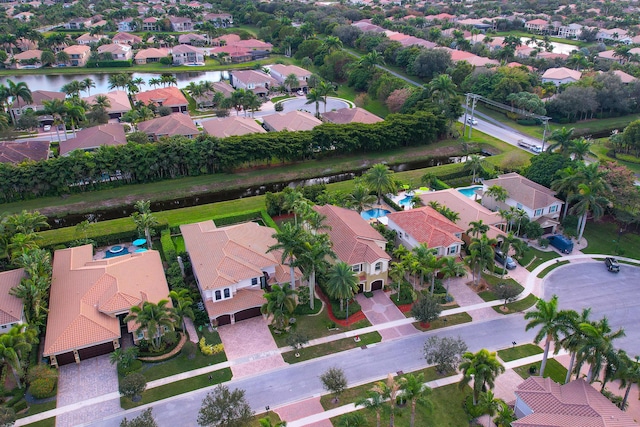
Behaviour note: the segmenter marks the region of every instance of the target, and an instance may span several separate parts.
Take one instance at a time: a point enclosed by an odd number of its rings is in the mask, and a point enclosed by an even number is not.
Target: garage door
[[[381,290],[383,287],[383,281],[381,280],[377,280],[371,283],[371,289],[372,291]]]
[[[75,363],[75,358],[72,351],[68,353],[64,353],[56,356],[56,358],[58,366],[61,366],[73,363]]]
[[[234,317],[236,322],[247,319],[256,317],[261,316],[260,307],[256,307],[248,309],[237,312]]]
[[[96,357],[101,355],[108,354],[114,351],[113,342],[104,343],[99,345],[86,348],[78,350],[78,353],[81,361],[89,358]]]
[[[229,315],[223,315],[221,316],[220,316],[216,319],[218,324],[218,326],[227,325],[231,324],[231,316]]]

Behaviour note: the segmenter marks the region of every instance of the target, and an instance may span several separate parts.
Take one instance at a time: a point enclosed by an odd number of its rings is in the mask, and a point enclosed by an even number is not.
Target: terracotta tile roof
[[[266,133],[266,130],[252,118],[248,117],[230,116],[231,117],[220,118],[216,118],[209,120],[203,121],[202,125],[206,133],[219,138],[225,138],[231,136],[236,136],[254,133]]]
[[[163,136],[170,136],[181,135],[190,137],[201,133],[193,122],[189,115],[181,113],[174,113],[169,115],[138,123],[138,130],[154,136],[157,138]]]
[[[232,314],[245,309],[262,306],[266,302],[263,289],[257,289],[243,288],[238,290],[232,298],[215,302],[211,299],[206,299],[204,303],[208,314],[211,319],[213,319],[226,314]]]
[[[45,101],[50,101],[54,99],[58,99],[63,100],[66,98],[66,94],[61,92],[38,90],[33,90],[32,93],[32,99],[33,101],[29,103],[25,103],[21,98],[12,104],[12,108],[17,108],[29,105],[38,106],[43,106]]]
[[[165,57],[169,55],[168,49],[164,48],[149,48],[147,49],[142,49],[135,55],[135,59],[138,60],[152,58],[161,58]]]
[[[160,88],[152,90],[141,92],[135,95],[135,101],[140,101],[147,105],[154,103],[159,105],[160,103],[165,106],[174,107],[185,106],[189,105],[187,99],[177,87],[169,86],[171,87]]]
[[[34,58],[39,60],[41,58],[42,52],[41,50],[28,50],[27,51],[18,53],[13,56],[16,60],[27,60],[32,59]]]
[[[393,212],[387,215],[388,221],[396,224],[403,230],[420,243],[426,244],[429,248],[448,247],[455,243],[463,241],[454,235],[457,233],[463,234],[464,230],[448,219],[431,207],[427,206],[400,212]]]
[[[86,150],[94,149],[104,145],[110,146],[123,145],[127,143],[123,125],[119,123],[110,123],[84,129],[77,132],[76,137],[66,140],[60,141],[60,155],[63,156],[77,149]]]
[[[542,78],[545,79],[561,80],[563,79],[570,78],[575,80],[579,80],[582,74],[580,71],[574,70],[569,69],[565,67],[561,67],[557,68],[552,68],[548,69],[543,73]]]
[[[228,83],[225,81],[221,81],[217,82],[214,82],[213,85],[215,91],[223,93],[225,97],[230,97],[232,93],[233,93],[235,89]]]
[[[281,255],[279,251],[267,252],[268,248],[278,242],[272,236],[275,232],[273,228],[265,227],[251,222],[221,228],[217,228],[212,220],[204,222],[182,225],[180,227],[191,262],[198,279],[201,290],[207,290],[226,287],[256,277],[262,276],[265,268],[280,265]],[[299,270],[296,275],[301,276]]]
[[[260,85],[267,84],[271,86],[277,85],[278,83],[273,77],[260,71],[252,70],[235,70],[231,72],[231,74],[234,81],[239,81],[246,85],[253,84]],[[220,49],[221,48],[217,48],[213,50]]]
[[[119,321],[116,315],[128,313],[131,306],[139,304],[143,301],[157,302],[162,299],[167,299],[169,291],[159,254],[154,250],[99,260],[92,260],[93,250],[91,244],[57,251],[54,256],[48,318],[44,348],[44,355],[49,356],[87,347],[117,339],[121,336]]]
[[[119,32],[113,36],[112,40],[114,43],[117,42],[123,42],[133,44],[137,44],[142,42],[142,38],[138,36],[129,33],[123,32]]]
[[[455,189],[447,189],[438,191],[431,191],[427,193],[419,195],[423,204],[427,205],[432,201],[436,201],[442,205],[447,207],[456,212],[460,215],[460,219],[457,223],[465,230],[469,228],[468,223],[481,220],[486,224],[490,224],[490,228],[486,235],[490,238],[495,238],[504,232],[495,226],[506,222],[499,216],[498,212],[493,212],[485,207],[464,195]]]
[[[275,71],[286,78],[290,74],[294,74],[298,78],[310,76],[312,73],[306,69],[293,65],[276,64],[270,67],[271,72]]]
[[[534,210],[543,208],[551,205],[554,203],[564,203],[555,197],[556,193],[548,188],[534,182],[514,172],[511,173],[500,175],[498,178],[484,181],[486,188],[496,185],[503,187],[508,193],[508,197],[525,206]]]
[[[333,123],[340,124],[352,123],[355,122],[369,124],[375,123],[383,121],[383,119],[359,107],[353,108],[344,108],[337,110],[324,113],[322,117]]]
[[[112,43],[111,44],[107,44],[99,46],[98,48],[98,52],[101,53],[105,53],[107,52],[112,54],[117,55],[125,54],[131,50],[131,47],[127,45],[124,45]]]
[[[0,325],[4,325],[21,321],[23,317],[23,303],[21,299],[14,296],[10,295],[9,291],[20,284],[21,280],[26,277],[24,269],[16,269],[14,270],[0,272]]]
[[[220,44],[222,42],[228,45],[235,43],[240,41],[240,36],[236,34],[228,34],[212,39],[212,43],[216,44]]]
[[[89,46],[83,45],[72,45],[74,46],[69,46],[64,49],[64,53],[65,52],[69,55],[89,54],[91,49]]]
[[[563,385],[559,385],[548,378],[530,377],[519,385],[515,392],[517,398],[526,404],[534,413],[523,417],[511,423],[512,427],[577,427],[629,427],[637,425],[631,416],[622,411],[583,379],[579,379]]]
[[[50,143],[49,141],[26,141],[24,142],[0,142],[0,163],[11,163],[18,164],[27,161],[37,161],[44,160],[48,158]]]
[[[203,42],[207,42],[207,38],[199,34],[189,33],[187,34],[183,34],[178,37],[178,42],[181,43],[189,43],[193,41]]]
[[[381,259],[391,260],[391,258],[384,250],[386,239],[355,211],[331,205],[315,206],[312,208],[326,217],[325,224],[331,228],[326,231],[333,244],[333,249],[339,259],[351,265],[364,262],[372,264]]]
[[[132,109],[128,96],[126,92],[122,90],[116,90],[105,93],[97,94],[81,98],[86,102],[91,105],[95,104],[96,97],[99,95],[105,96],[108,98],[110,105],[107,109],[107,113],[124,113]]]
[[[267,126],[275,131],[281,131],[285,130],[290,131],[304,131],[311,130],[322,123],[321,121],[309,113],[298,111],[297,110],[285,113],[277,113],[263,117],[264,122]]]

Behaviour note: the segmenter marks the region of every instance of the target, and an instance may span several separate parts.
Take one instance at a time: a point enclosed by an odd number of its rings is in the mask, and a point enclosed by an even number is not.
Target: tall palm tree
[[[452,256],[443,257],[443,261],[440,268],[440,272],[446,282],[446,297],[448,300],[449,292],[449,279],[455,277],[461,276],[467,273],[467,271],[463,263],[456,260],[456,258]]]
[[[396,185],[393,176],[393,171],[389,169],[386,165],[379,163],[375,165],[364,174],[363,179],[372,190],[376,192],[378,201],[380,204],[383,193],[395,193],[396,189]]]
[[[54,99],[50,101],[47,100],[43,101],[44,109],[44,113],[52,116],[54,120],[53,124],[55,124],[58,141],[60,141],[59,125],[62,124],[64,125],[67,112],[67,107],[64,100],[58,99]],[[66,137],[66,126],[65,128],[65,139]]]
[[[306,96],[307,100],[306,105],[310,104],[315,103],[315,107],[316,111],[315,115],[319,118],[319,103],[321,102],[325,102],[325,100],[323,96],[315,89],[311,89],[307,94]]]
[[[515,241],[520,241],[513,233],[509,233],[506,235],[499,235],[498,237],[500,240],[500,248],[505,257],[509,256],[509,252],[512,246]],[[504,275],[506,269],[502,268],[502,278]]]
[[[141,306],[131,306],[130,313],[124,318],[124,322],[134,321],[137,325],[136,334],[147,332],[147,338],[151,344],[152,348],[156,351],[160,349],[161,339],[165,330],[174,330],[175,318],[174,310],[168,305],[170,301],[163,299],[156,304],[148,301],[144,301]]]
[[[620,388],[624,388],[626,387],[624,396],[620,406],[623,411],[626,410],[630,390],[633,384],[640,384],[640,357],[636,356],[633,360],[625,354],[621,360],[621,368],[616,375],[620,382]]]
[[[288,264],[290,269],[290,283],[295,289],[295,269],[296,263],[295,256],[301,252],[303,235],[302,234],[302,229],[291,223],[286,223],[281,226],[279,231],[271,236],[277,240],[277,243],[268,248],[267,252],[278,251],[281,255],[281,262],[284,264]]]
[[[348,196],[349,206],[354,209],[359,213],[365,210],[370,208],[376,201],[376,197],[372,195],[370,190],[365,184],[361,182],[357,182],[354,186],[352,192]]]
[[[499,202],[505,202],[509,195],[507,190],[503,187],[499,185],[495,184],[497,185],[493,185],[487,189],[486,194],[487,195],[491,197],[495,200]]]
[[[568,311],[558,310],[558,299],[557,295],[553,295],[549,302],[539,299],[535,306],[536,310],[527,312],[524,318],[530,322],[525,326],[527,331],[533,328],[540,327],[534,339],[534,343],[538,344],[544,339],[545,343],[543,357],[540,369],[540,376],[544,376],[544,372],[546,365],[551,342],[559,343],[561,335],[565,336],[568,334],[571,315]]]
[[[76,136],[76,124],[82,121],[86,120],[85,111],[83,107],[79,105],[75,105],[71,103],[67,102],[67,115],[71,122],[72,130],[74,137]]]
[[[284,85],[288,90],[291,93],[293,89],[299,87],[300,83],[296,74],[292,73],[289,73],[291,74],[287,75],[284,81]]]
[[[415,423],[416,408],[418,403],[426,406],[429,410],[432,409],[432,404],[428,399],[429,394],[430,396],[432,390],[424,384],[424,376],[423,372],[418,374],[408,374],[399,380],[401,385],[402,395],[407,400],[411,402],[411,406],[410,427],[414,427]]]
[[[174,304],[174,311],[176,318],[177,322],[184,331],[185,329],[184,318],[194,319],[195,315],[192,308],[193,300],[188,289],[182,288],[178,288],[178,289],[170,291],[169,296],[172,300]]]
[[[83,85],[80,81],[76,80],[72,80],[72,81],[66,84],[61,87],[60,91],[65,93],[67,96],[72,97],[79,97],[79,93],[83,90]]]
[[[548,139],[550,141],[555,141],[547,147],[547,152],[552,152],[558,148],[561,154],[565,156],[569,156],[570,150],[571,141],[573,138],[574,128],[567,129],[566,127],[562,127],[561,129],[557,129],[552,132]]]
[[[590,150],[594,142],[583,137],[572,140],[569,150],[570,155],[572,155],[575,160],[583,161],[587,156],[594,156],[594,153]]]
[[[488,163],[480,156],[475,154],[471,154],[473,155],[468,156],[463,168],[466,171],[472,171],[472,183],[476,183],[476,174],[479,172],[483,173],[489,168]]]
[[[386,381],[380,381],[376,382],[373,388],[373,392],[380,394],[383,398],[388,400],[390,405],[390,421],[389,426],[394,427],[395,423],[395,419],[396,399],[400,390],[401,386],[399,382],[395,380],[392,374],[388,374]]]
[[[485,388],[492,389],[495,384],[495,380],[499,374],[505,372],[505,368],[498,360],[495,352],[490,352],[486,349],[482,349],[475,353],[467,352],[462,355],[463,360],[459,367],[463,375],[459,384],[461,388],[466,387],[473,378],[473,406],[477,405],[480,394]]]
[[[90,96],[90,92],[91,88],[95,88],[96,86],[94,80],[89,77],[85,78],[82,81],[83,90],[86,91],[88,96]]]
[[[565,167],[567,168],[562,169],[557,172],[558,179],[554,180],[551,184],[551,189],[557,192],[565,195],[566,202],[564,207],[563,218],[565,219],[570,206],[568,200],[577,190],[577,186],[583,180],[583,175],[579,173],[578,169],[571,166]]]
[[[315,88],[318,93],[323,97],[324,101],[324,111],[326,114],[327,101],[328,95],[335,92],[333,87],[334,86],[324,81],[320,81],[316,87]]]
[[[440,74],[433,79],[427,86],[429,96],[439,104],[444,105],[448,104],[450,100],[457,97],[457,87],[456,85],[448,74]]]
[[[151,86],[155,88],[160,85],[162,84],[162,82],[160,78],[150,78],[148,82],[149,86]]]
[[[6,363],[11,369],[17,384],[18,388],[22,388],[22,384],[21,379],[24,374],[22,361],[30,352],[33,344],[38,342],[36,333],[25,324],[14,325],[8,333],[0,335],[0,359]]]
[[[331,247],[331,242],[327,234],[323,233],[305,233],[307,240],[302,243],[302,250],[299,255],[297,261],[303,268],[308,277],[308,281],[310,301],[309,301],[311,310],[315,309],[314,308],[316,273],[319,268],[324,269],[328,257],[334,259],[336,256]]]
[[[473,238],[469,246],[470,256],[468,257],[469,261],[477,271],[475,275],[476,282],[476,286],[479,286],[482,270],[493,263],[495,253],[494,248],[497,243],[497,240],[488,238],[485,233],[479,238]]]
[[[264,297],[266,301],[261,308],[262,313],[273,317],[273,323],[276,329],[283,330],[289,323],[289,319],[296,307],[296,296],[297,292],[287,283],[281,286],[279,285],[272,285],[270,291],[265,291]]]
[[[578,351],[577,359],[579,367],[585,362],[590,365],[586,380],[590,383],[598,378],[603,364],[606,360],[615,358],[614,349],[612,341],[625,336],[625,331],[621,328],[614,332],[609,325],[608,319],[605,317],[599,321],[583,323],[579,325],[580,329],[585,336],[586,340]],[[580,369],[577,369],[578,374]]]
[[[481,219],[477,221],[473,221],[469,222],[470,228],[466,230],[466,234],[473,237],[477,238],[482,235],[489,231],[490,228],[488,224],[485,224],[483,220]]]
[[[577,192],[572,195],[569,201],[575,203],[569,211],[579,215],[578,230],[578,235],[577,240],[580,241],[583,235],[587,220],[588,213],[592,213],[594,220],[598,220],[604,213],[604,209],[608,205],[609,201],[602,193],[605,185],[604,182],[592,182],[589,184],[582,183],[578,185]]]
[[[354,403],[356,407],[362,406],[368,410],[374,412],[376,415],[376,427],[380,427],[381,421],[381,413],[384,406],[385,401],[383,397],[380,392],[374,388],[367,391],[365,397],[357,399]]]
[[[322,45],[322,47],[328,52],[326,53],[331,53],[332,51],[341,49],[343,47],[343,43],[342,42],[338,37],[334,36],[330,36],[326,37]]]
[[[14,102],[22,100],[23,102],[28,103],[33,101],[32,95],[31,91],[28,86],[25,82],[20,82],[16,83],[9,79],[7,79],[7,94],[13,98]],[[12,120],[15,125],[16,119],[15,114],[12,113]]]
[[[327,279],[326,286],[330,297],[340,300],[340,310],[343,311],[344,301],[351,299],[358,290],[359,286],[357,277],[351,266],[345,262],[339,261],[330,268]]]
[[[585,342],[586,338],[580,329],[580,324],[589,322],[589,316],[592,308],[586,308],[579,314],[572,310],[568,310],[566,319],[567,323],[567,329],[564,336],[560,342],[560,345],[555,347],[555,354],[562,348],[570,352],[570,360],[565,380],[565,384],[569,382],[575,363],[578,349],[582,347]]]
[[[131,216],[135,223],[139,233],[144,233],[147,244],[147,248],[152,249],[152,236],[155,230],[152,228],[159,224],[157,219],[150,210],[150,201],[139,200],[133,205],[138,212],[134,212]]]
[[[370,71],[374,69],[378,65],[384,65],[385,62],[382,54],[375,50],[372,51],[360,57],[358,61],[358,65],[364,68],[365,70]]]

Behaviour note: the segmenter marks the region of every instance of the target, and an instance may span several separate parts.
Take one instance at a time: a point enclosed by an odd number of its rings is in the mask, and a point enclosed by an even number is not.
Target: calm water
[[[464,195],[469,198],[474,198],[475,196],[475,191],[484,187],[480,185],[479,186],[475,186],[467,187],[457,188],[457,192],[458,191]]]
[[[365,220],[368,220],[377,218],[385,216],[390,213],[390,211],[385,209],[377,208],[368,210],[362,212],[361,215]]]
[[[578,46],[563,43],[551,42],[552,47],[553,45],[552,53],[566,54],[569,55],[572,51],[580,49]],[[526,42],[531,39],[527,37],[521,37],[521,40],[524,46]],[[530,45],[531,48],[535,47],[535,43]],[[541,41],[542,36],[537,39]]]
[[[88,77],[94,80],[96,87],[91,89],[91,94],[103,93],[109,91],[108,79],[111,74],[66,74],[62,75],[21,75],[7,78],[15,82],[25,82],[32,91],[39,90],[56,91],[60,91],[61,87],[74,80],[82,80]],[[229,76],[227,71],[208,71],[204,72],[189,72],[171,73],[176,76],[179,88],[183,88],[192,82],[198,82],[204,80],[215,82],[225,79],[228,80]],[[146,82],[153,78],[160,78],[161,74],[155,73],[132,73],[132,79],[141,78]],[[141,86],[142,91],[153,89],[154,88],[146,84]],[[0,77],[0,84],[6,85],[7,77]],[[87,96],[87,92],[83,92],[80,96]],[[167,72],[172,71],[168,67]]]

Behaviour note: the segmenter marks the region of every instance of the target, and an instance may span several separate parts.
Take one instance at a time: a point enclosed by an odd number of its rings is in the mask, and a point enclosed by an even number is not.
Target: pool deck
[[[127,253],[134,253],[136,249],[140,248],[139,246],[135,246],[130,242],[125,242],[103,247],[96,248],[94,253],[93,260],[100,260],[106,258],[107,251],[111,248],[115,246],[120,246],[124,247]]]
[[[403,205],[399,202],[402,200],[406,197],[409,196],[419,195],[428,192],[428,190],[426,191],[422,189],[416,189],[414,190],[404,190],[400,191],[397,195],[388,195],[392,201],[400,206],[409,206],[407,205]],[[409,209],[413,208],[415,206],[410,206]]]

